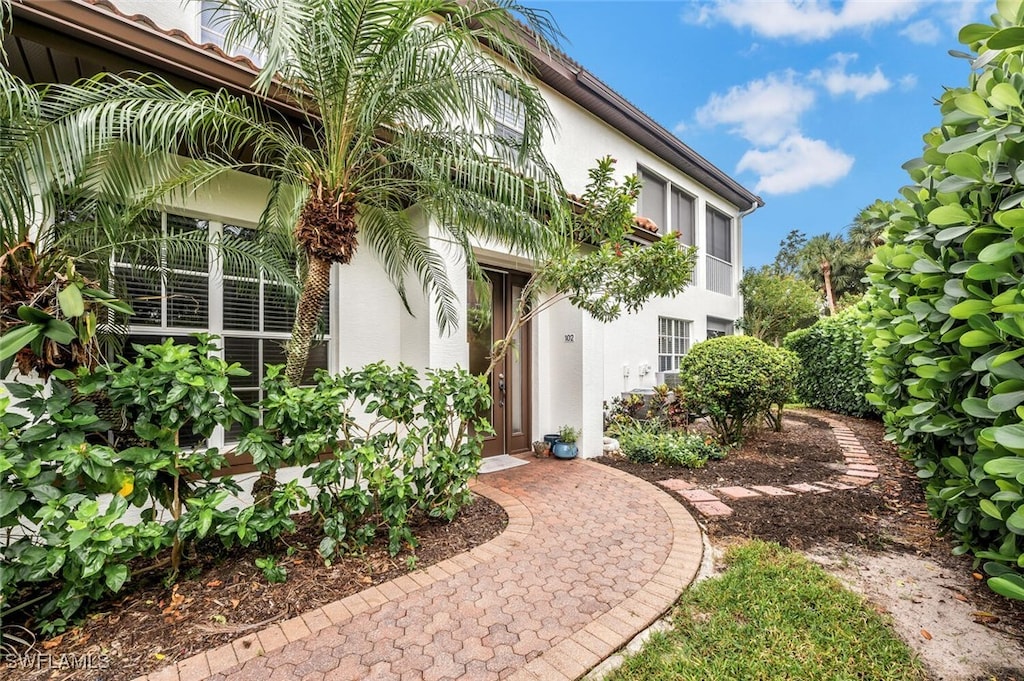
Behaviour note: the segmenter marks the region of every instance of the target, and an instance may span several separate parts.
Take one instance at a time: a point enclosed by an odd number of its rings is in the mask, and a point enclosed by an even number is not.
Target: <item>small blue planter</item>
[[[547,434],[543,436],[543,441],[547,443],[552,449],[559,440],[560,435],[556,433],[554,434]]]
[[[576,443],[567,443],[559,441],[552,446],[552,453],[556,458],[563,459],[574,459],[578,454],[578,449]]]

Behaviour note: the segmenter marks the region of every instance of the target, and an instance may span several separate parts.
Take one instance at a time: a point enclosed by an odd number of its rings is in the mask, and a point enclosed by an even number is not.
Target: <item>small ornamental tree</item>
[[[707,416],[720,442],[724,444],[740,443],[748,430],[771,412],[773,404],[784,404],[791,394],[798,363],[792,352],[775,348],[757,339],[747,336],[724,336],[697,343],[680,362],[680,382],[690,404]],[[769,420],[775,425],[776,420],[781,424],[781,407]]]
[[[603,156],[589,172],[590,181],[580,201],[581,207],[565,217],[564,222],[572,227],[573,239],[567,239],[555,245],[545,259],[541,261],[524,288],[506,335],[493,346],[490,365],[485,373],[489,374],[511,348],[516,334],[527,322],[564,299],[601,322],[615,321],[623,312],[636,312],[651,298],[677,295],[691,283],[697,249],[679,244],[676,234],[667,234],[655,243],[644,246],[625,240],[633,225],[633,209],[642,187],[635,175],[628,176],[620,183],[614,177],[615,159]]]
[[[986,562],[990,587],[1005,595],[1024,599],[1024,578],[1019,571],[1024,555],[1024,243],[1024,143],[1020,131],[1024,121],[1024,9],[1018,0],[998,2],[992,25],[971,24],[960,31],[960,41],[971,48],[972,70],[966,87],[947,90],[940,99],[942,122],[925,136],[924,156],[905,165],[915,184],[905,188],[889,219],[887,244],[879,248],[869,269],[875,300],[868,334],[875,353],[872,362],[873,402],[883,409],[889,433],[915,462],[926,485],[929,509],[959,540],[955,553],[969,553]]]
[[[755,269],[750,267],[745,271],[739,287],[743,300],[743,317],[737,322],[746,334],[778,346],[787,333],[812,324],[819,316],[821,298],[813,286],[807,281],[791,275],[781,274],[772,265]]]

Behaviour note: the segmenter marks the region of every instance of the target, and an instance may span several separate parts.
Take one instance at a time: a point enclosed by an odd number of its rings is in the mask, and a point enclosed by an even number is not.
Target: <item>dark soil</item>
[[[706,519],[696,513],[714,543],[727,544],[734,538],[758,538],[801,550],[819,546],[851,545],[870,550],[883,550],[921,555],[961,575],[965,591],[1003,619],[1004,624],[1024,635],[1024,603],[1006,600],[990,592],[975,571],[971,558],[952,556],[953,540],[941,534],[939,523],[928,514],[923,489],[912,463],[901,458],[893,445],[883,439],[884,430],[881,422],[827,414],[842,421],[854,431],[876,463],[882,475],[870,485],[851,490],[780,497],[760,497],[727,502],[734,514],[722,518]],[[760,429],[722,461],[710,461],[700,470],[632,463],[619,457],[601,457],[598,461],[653,482],[678,477],[705,489],[736,485],[774,485],[822,480],[838,476],[842,456],[827,424],[815,418],[813,409],[798,413],[787,412],[783,433]],[[687,502],[675,492],[668,492],[686,506]]]
[[[88,670],[7,668],[1,677],[6,681],[53,679],[84,681],[117,681],[131,679],[291,617],[471,549],[498,535],[507,525],[507,515],[498,504],[478,496],[450,523],[422,518],[412,527],[419,543],[414,553],[404,552],[394,558],[388,554],[386,532],[361,555],[345,557],[326,567],[316,550],[320,536],[309,516],[296,516],[299,531],[271,550],[254,548],[226,551],[217,544],[200,545],[173,586],[163,585],[159,571],[135,580],[118,600],[95,605],[83,624],[56,638],[34,646],[33,655],[42,652],[54,667],[63,654],[74,660],[88,659],[105,668]],[[253,561],[272,554],[287,571],[287,582],[271,585]]]

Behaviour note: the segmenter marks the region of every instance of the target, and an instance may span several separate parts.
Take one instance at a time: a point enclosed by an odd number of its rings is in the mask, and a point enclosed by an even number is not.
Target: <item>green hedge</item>
[[[956,551],[985,560],[993,590],[1024,599],[1024,465],[1024,149],[1019,129],[1023,120],[1024,68],[1021,50],[1024,44],[1020,3],[999,2],[993,25],[967,25],[959,39],[982,57],[965,88],[948,89],[939,100],[943,123],[926,135],[923,157],[905,165],[915,184],[903,190],[888,227],[888,244],[880,248],[868,269],[875,294],[869,337],[877,352],[872,361],[873,400],[884,409],[889,432],[915,462],[925,483],[929,507],[959,541]]]
[[[880,415],[878,410],[868,402],[866,395],[870,390],[867,354],[864,350],[866,313],[854,306],[833,317],[823,318],[810,327],[789,333],[783,342],[784,347],[796,353],[800,357],[801,367],[796,383],[796,395],[798,400],[808,405],[837,413],[859,417]]]

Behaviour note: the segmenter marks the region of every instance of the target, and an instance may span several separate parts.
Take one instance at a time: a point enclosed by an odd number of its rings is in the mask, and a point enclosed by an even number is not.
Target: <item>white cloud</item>
[[[679,121],[673,128],[673,133],[678,136],[680,136],[687,130],[688,126],[685,121]]]
[[[938,42],[942,36],[942,32],[936,24],[931,19],[925,19],[911,23],[899,32],[899,35],[906,37],[913,43],[922,44],[934,44]]]
[[[753,149],[746,152],[737,165],[737,172],[750,171],[760,176],[754,190],[768,194],[787,194],[799,192],[817,186],[829,186],[847,175],[853,166],[854,158],[820,140],[809,139],[799,134],[792,134],[773,148],[765,150]]]
[[[837,8],[827,0],[781,0],[767,4],[762,0],[712,0],[707,4],[702,4],[689,20],[703,24],[724,21],[738,28],[749,28],[756,33],[771,38],[791,38],[807,42],[826,39],[844,30],[867,30],[874,27],[907,19],[918,10],[919,0],[897,0],[884,2],[877,0],[846,0]]]
[[[906,74],[899,79],[898,83],[901,90],[906,91],[912,90],[917,86],[918,78],[915,74]]]
[[[857,100],[888,90],[892,84],[878,66],[872,73],[847,73],[846,66],[857,58],[857,54],[838,53],[829,58],[835,65],[826,71],[816,70],[809,74],[810,79],[821,83],[832,95],[837,96],[849,93],[854,95]]]
[[[788,72],[781,76],[775,74],[731,88],[724,94],[713,93],[708,101],[696,111],[696,119],[699,124],[708,126],[725,125],[752,143],[759,145],[777,144],[786,136],[798,131],[800,116],[814,104],[814,91],[797,82],[795,73]]]

